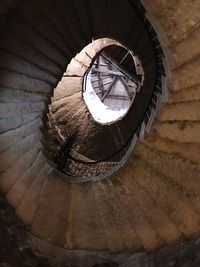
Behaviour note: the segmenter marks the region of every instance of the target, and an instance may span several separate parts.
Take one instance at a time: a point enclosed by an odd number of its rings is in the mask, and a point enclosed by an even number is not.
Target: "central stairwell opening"
[[[165,78],[165,73],[163,65],[163,53],[154,30],[146,18],[148,29],[143,28],[143,34],[148,41],[144,47],[143,43],[133,42],[132,38],[125,44],[114,39],[105,37],[101,38],[93,39],[91,43],[86,46],[71,60],[55,90],[49,106],[48,119],[45,127],[46,137],[45,143],[47,157],[52,161],[56,163],[58,169],[65,174],[65,179],[74,182],[81,182],[101,180],[111,175],[123,166],[138,140],[143,138],[145,131],[149,132],[152,123],[159,111],[163,96],[163,85]],[[139,55],[135,54],[134,50],[138,51]]]

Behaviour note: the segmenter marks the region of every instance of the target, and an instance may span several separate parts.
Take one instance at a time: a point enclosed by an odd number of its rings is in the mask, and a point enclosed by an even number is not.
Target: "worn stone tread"
[[[45,101],[47,101],[47,96],[46,96],[43,94],[38,93],[34,92],[27,92],[20,90],[22,89],[16,90],[17,89],[6,88],[0,87],[0,102],[3,103],[22,103],[26,102],[31,103]]]
[[[1,103],[0,106],[0,118],[3,119],[8,119],[14,117],[12,116],[21,115],[30,114],[31,116],[31,113],[39,112],[41,113],[44,111],[45,107],[45,106],[44,102],[28,103],[24,102],[26,103]]]
[[[11,71],[0,69],[0,73],[1,77],[0,84],[1,87],[5,87],[9,88],[16,89],[27,92],[40,93],[49,95],[51,91],[51,87],[50,84],[45,81],[43,81],[21,74]]]
[[[115,183],[115,188],[118,193],[119,197],[120,200],[124,207],[124,208],[128,215],[132,225],[134,228],[138,237],[140,240],[143,246],[146,251],[153,251],[164,245],[164,241],[158,234],[153,226],[149,221],[146,215],[139,205],[133,193],[127,187],[127,178],[130,182],[131,178],[126,176],[125,181],[123,181],[123,176],[121,176],[120,181],[117,186]],[[113,182],[114,184],[114,180],[113,178]]]
[[[13,19],[7,26],[8,29],[18,37],[22,40],[26,42],[40,51],[47,57],[62,70],[65,66],[66,63],[65,58],[61,52],[57,49],[55,45],[54,45],[44,38],[44,35],[40,34],[37,29],[36,29],[31,25],[33,24],[28,23],[27,19],[24,19],[24,16],[19,15],[21,16],[16,15]],[[38,47],[38,43],[40,44]]]
[[[33,112],[35,113],[21,115],[17,116],[12,116],[14,117],[8,118],[0,119],[0,134],[13,130],[14,130],[25,125],[30,122],[36,119],[41,117],[41,113],[37,112]]]
[[[197,85],[197,86],[189,88],[184,89],[180,91],[174,92],[175,91],[170,91],[169,95],[168,93],[168,98],[166,103],[172,104],[173,103],[182,103],[192,101],[199,101],[200,99],[200,85]]]
[[[38,207],[39,197],[40,199],[40,193],[42,190],[43,185],[48,176],[52,169],[52,168],[48,163],[44,163],[43,167],[41,169],[38,173],[34,181],[31,186],[27,189],[23,197],[16,208],[16,213],[19,218],[25,223],[28,225],[32,225],[33,219]]]
[[[0,184],[1,190],[5,193],[7,193],[16,182],[32,164],[34,161],[41,148],[41,144],[42,143],[38,142],[26,152],[18,159],[16,159],[16,163],[15,161],[12,166],[0,175]]]
[[[58,171],[53,170],[49,175],[44,184],[38,201],[38,208],[34,217],[33,222],[31,226],[31,232],[35,235],[41,238],[46,241],[58,246],[64,247],[66,242],[66,237],[65,233],[69,222],[68,223],[69,215],[70,195],[71,184],[63,180]]]
[[[152,133],[161,137],[170,139],[174,141],[176,141],[180,143],[195,143],[199,144],[200,142],[200,122],[194,122],[186,121],[178,122],[175,121],[171,122],[162,122],[156,123],[153,125],[153,129]]]
[[[66,242],[65,247],[71,249],[85,249],[93,251],[103,250],[108,247],[106,238],[98,216],[97,217],[96,207],[93,199],[92,192],[91,183],[85,183],[83,184],[79,184],[73,185],[73,191],[71,195],[70,204],[71,208],[69,210],[68,217],[69,215],[68,222],[68,226],[65,234],[66,238]]]
[[[25,193],[36,179],[37,175],[43,167],[46,159],[44,157],[43,153],[40,151],[36,156],[34,161],[32,164],[16,182],[9,191],[6,196],[7,200],[11,205],[12,207],[17,208],[17,207],[24,196]]]
[[[36,118],[36,119],[18,128],[4,133],[0,135],[0,141],[1,145],[0,152],[1,152],[7,149],[11,146],[19,142],[27,136],[34,132],[39,131],[40,127],[42,126],[42,122],[40,118]]]
[[[128,170],[128,175],[130,175],[131,179],[126,179],[126,177],[124,182],[123,180],[123,184],[126,183],[126,186],[127,190],[131,192],[138,203],[141,209],[143,210],[147,217],[150,223],[154,228],[158,234],[166,243],[167,245],[172,244],[178,240],[182,235],[181,231],[180,231],[174,223],[170,220],[166,214],[158,204],[151,196],[151,195],[136,183],[134,179],[135,175],[134,171],[130,170],[129,172]]]
[[[28,151],[40,140],[41,136],[41,134],[37,132],[36,133],[32,133],[32,134],[28,136],[23,139],[18,143],[13,146],[9,147],[7,150],[3,151],[0,155],[0,172],[4,172],[15,164],[16,161],[20,158]]]
[[[184,158],[195,163],[200,164],[200,152],[199,154],[200,148],[200,144],[188,143],[181,143],[167,138],[163,138],[157,135],[155,135],[151,134],[151,135],[146,136],[142,142],[153,149],[162,151],[172,155],[177,156],[176,155],[181,158]]]
[[[8,70],[12,70],[19,73],[44,81],[46,81],[49,83],[55,84],[56,83],[56,79],[43,70],[40,69],[36,66],[26,61],[18,56],[8,52],[8,51],[1,49],[0,50],[0,67]]]
[[[200,214],[196,213],[186,200],[180,195],[177,193],[175,188],[164,180],[162,176],[159,176],[153,171],[141,164],[139,166],[134,168],[134,172],[133,174],[135,181],[139,184],[148,192],[149,192],[154,199],[168,216],[171,221],[175,224],[184,235],[189,237],[194,236],[199,234],[200,230]]]
[[[190,102],[171,104],[167,104],[163,105],[160,115],[159,120],[160,121],[200,121],[200,101],[190,101]]]
[[[8,31],[4,31],[1,36],[1,42],[0,47],[1,47],[8,52],[20,57],[27,62],[34,65],[39,68],[48,73],[48,77],[49,75],[51,80],[54,76],[54,78],[58,75],[60,75],[60,68],[53,62],[44,54],[36,48],[30,44],[26,42],[25,42],[15,35]]]
[[[187,195],[200,195],[200,168],[199,164],[195,164],[189,161],[172,154],[172,155],[149,147],[141,144],[140,144],[135,147],[134,154],[135,156],[139,157],[142,162],[146,162],[150,168],[155,170],[162,175],[166,177],[165,179],[169,180],[174,188],[178,187]]]

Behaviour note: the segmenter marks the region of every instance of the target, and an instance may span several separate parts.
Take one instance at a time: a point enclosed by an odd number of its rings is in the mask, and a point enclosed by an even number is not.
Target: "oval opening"
[[[122,46],[116,45],[111,45],[102,49],[96,56],[93,61],[84,78],[83,98],[93,118],[97,123],[104,124],[111,124],[123,118],[129,110],[135,98],[137,92],[139,91],[141,83],[140,76],[137,75],[136,59],[131,51]]]

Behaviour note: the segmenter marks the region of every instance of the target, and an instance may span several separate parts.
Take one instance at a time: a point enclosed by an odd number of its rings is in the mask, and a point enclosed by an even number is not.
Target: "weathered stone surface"
[[[171,221],[170,220],[165,213],[148,192],[145,191],[140,185],[136,183],[134,177],[138,174],[134,167],[134,171],[131,167],[128,172],[129,178],[125,178],[125,182],[124,179],[121,182],[123,189],[127,191],[127,194],[132,194],[132,198],[136,201],[141,209],[144,213],[147,220],[149,224],[149,227],[152,227],[160,238],[169,244],[176,242],[176,240],[180,238],[182,234],[175,224]],[[144,227],[145,229],[145,222],[144,225],[141,221],[141,223]],[[146,231],[148,232],[147,228]],[[150,242],[150,240],[147,241]]]
[[[151,1],[151,9],[153,13],[158,19],[167,34],[171,44],[172,44],[177,41],[181,38],[193,27],[198,23],[199,23],[200,19],[199,8],[200,8],[198,0],[196,0],[189,2],[186,0],[179,0],[175,2],[173,0],[167,1],[169,0],[153,0],[155,1]],[[144,7],[145,5],[145,1],[143,1],[144,3]]]
[[[19,90],[15,89],[0,87],[0,102],[3,103],[20,103],[29,102],[27,103],[41,102],[47,100],[47,96],[43,95],[45,94],[27,92],[20,90],[20,87]]]
[[[53,103],[63,98],[68,97],[72,95],[82,91],[83,79],[82,77],[63,77],[62,79],[57,86],[54,91],[54,95],[52,98],[52,106],[57,103]]]
[[[182,143],[177,142],[170,139],[164,138],[157,136],[159,135],[155,136],[152,133],[151,135],[144,137],[146,138],[142,141],[145,145],[146,144],[153,149],[159,150],[172,155],[177,155],[184,158],[194,162],[200,164],[200,152],[199,154],[200,148],[200,144]]]
[[[122,251],[136,251],[142,248],[142,243],[136,231],[136,228],[131,219],[127,213],[124,209],[124,205],[120,201],[118,193],[116,194],[116,190],[115,185],[110,181],[105,182],[98,182],[93,184],[91,188],[93,193],[93,201],[96,207],[96,210],[104,236],[106,243],[106,247],[103,249],[109,249],[112,253],[116,253]]]
[[[31,44],[25,42],[19,38],[17,38],[14,34],[10,34],[10,32],[4,31],[1,35],[1,47],[12,54],[13,54],[32,64],[37,66],[37,67],[42,69],[43,71],[47,72],[50,77],[52,76],[55,78],[58,74],[58,76],[61,75],[61,71],[59,67],[41,52],[37,49],[31,46]]]
[[[190,101],[192,102],[179,103],[167,105],[163,105],[159,118],[159,121],[200,121],[200,101],[195,101],[197,102]]]
[[[28,123],[29,122],[34,120],[40,117],[42,113],[36,112],[35,113],[16,116],[14,116],[10,118],[0,119],[0,134],[4,133],[8,131],[14,130]]]
[[[35,159],[29,167],[23,174],[16,182],[13,186],[9,191],[6,196],[8,201],[12,207],[17,208],[17,207],[25,195],[26,189],[27,191],[34,181],[36,179],[37,175],[43,167],[44,163],[45,163],[45,159],[41,151],[40,153],[39,151],[38,155],[35,156]]]
[[[62,249],[51,245],[45,242],[41,242],[38,238],[29,235],[25,226],[16,216],[14,211],[7,203],[4,196],[1,193],[0,198],[0,234],[1,238],[0,243],[0,264],[4,267],[25,267],[29,266],[33,267],[37,267],[41,266],[46,267],[59,267],[57,266],[68,267],[70,266],[77,267],[99,266],[104,267],[146,267],[147,265],[154,267],[183,267],[187,266],[191,267],[195,267],[199,266],[200,243],[200,239],[187,240],[175,245],[164,247],[153,253],[146,253],[144,252],[131,254],[129,253],[122,253],[114,255],[111,254],[107,251],[95,252],[79,250],[74,251]],[[12,258],[10,252],[10,251],[12,251]]]
[[[7,193],[11,188],[24,173],[32,164],[37,156],[41,148],[41,144],[42,143],[38,142],[31,149],[26,152],[25,152],[23,156],[16,160],[12,166],[7,170],[0,175],[0,182],[1,190],[5,193]]]
[[[61,72],[66,65],[66,60],[62,53],[56,48],[56,42],[54,46],[51,42],[42,35],[37,32],[39,31],[34,30],[34,20],[31,25],[28,23],[24,23],[24,21],[19,19],[20,18],[16,16],[14,20],[13,21],[9,21],[9,23],[7,27],[12,31],[10,32],[14,32],[17,37],[25,42],[29,43],[33,47],[37,50],[38,50],[51,60],[53,64],[57,65],[60,69]],[[22,11],[23,7],[21,5],[18,12],[22,14],[22,16],[25,16]],[[30,3],[29,5],[28,4],[30,10]],[[40,16],[39,20],[42,17]],[[23,5],[27,5],[26,3]],[[34,7],[34,2],[33,5]]]
[[[138,167],[134,168],[133,176],[137,183],[148,192],[155,201],[167,215],[170,220],[175,224],[184,235],[188,236],[195,235],[199,234],[200,230],[199,221],[200,223],[200,218],[199,214],[195,212],[189,204],[186,198],[181,196],[177,191],[168,181],[163,179],[163,177],[148,168],[142,164],[138,164]]]
[[[9,147],[19,142],[27,136],[31,135],[33,132],[37,132],[38,129],[38,132],[41,126],[42,126],[42,122],[40,118],[37,119],[32,121],[21,127],[20,127],[17,129],[6,132],[0,135],[0,141],[1,145],[0,152],[4,151],[5,150]]]
[[[152,224],[149,221],[143,209],[141,208],[140,208],[139,204],[135,198],[134,193],[132,190],[134,190],[134,186],[132,186],[130,174],[129,174],[125,177],[125,180],[120,182],[118,186],[116,184],[115,186],[116,190],[118,193],[120,200],[122,204],[125,208],[126,210],[131,223],[135,230],[137,235],[143,246],[147,251],[151,251],[156,249],[163,245],[163,241],[156,231]],[[130,189],[129,186],[129,182],[130,184]]]
[[[68,67],[64,75],[65,76],[70,76],[68,77],[72,76],[81,77],[85,75],[83,74],[85,74],[87,70],[87,66],[85,66],[80,62],[78,61],[74,58],[73,58],[68,66]]]
[[[23,198],[16,209],[16,213],[19,218],[25,223],[30,226],[32,222],[38,208],[38,202],[40,195],[41,190],[42,192],[43,185],[49,174],[51,170],[51,166],[49,166],[46,162],[36,176],[32,185],[28,188],[23,196]]]
[[[51,88],[49,84],[43,81],[42,81],[28,77],[24,75],[9,71],[0,69],[0,74],[1,78],[0,82],[0,86],[15,89],[21,90],[27,92],[44,93],[42,94],[46,93],[47,95],[50,94]]]
[[[200,70],[200,54],[195,60],[191,62],[187,62],[187,64],[186,64],[174,71],[173,72],[172,74],[174,83],[174,90],[177,91],[187,88],[193,87],[199,85],[200,83],[200,74],[199,76]]]
[[[190,60],[194,57],[200,54],[200,45],[199,47],[200,39],[200,26],[198,26],[198,27],[188,34],[174,47],[172,49],[175,61],[177,65],[177,66],[182,64]]]
[[[154,126],[154,128],[153,133],[162,137],[171,139],[180,143],[200,143],[200,134],[199,136],[200,128],[200,123],[198,122],[187,122],[183,121],[183,122],[171,122],[156,123]]]
[[[125,166],[119,184],[112,183],[104,184],[95,188],[95,203],[90,191],[90,187],[80,186],[71,190],[71,185],[66,184],[61,177],[53,176],[48,179],[42,188],[41,195],[38,191],[44,180],[42,176],[29,187],[30,202],[26,204],[31,206],[32,210],[27,210],[27,222],[31,223],[34,213],[38,210],[32,229],[35,234],[54,244],[71,249],[81,248],[92,249],[98,249],[109,248],[113,253],[125,249],[141,249],[141,243],[148,250],[153,250],[164,244],[164,241],[170,243],[181,237],[179,229],[186,235],[190,236],[199,232],[199,216],[194,212],[198,210],[199,202],[199,167],[190,161],[199,162],[198,148],[199,144],[199,123],[188,122],[184,120],[199,120],[199,101],[199,93],[192,86],[199,86],[199,62],[198,53],[199,31],[193,31],[199,21],[199,4],[196,0],[189,2],[185,0],[172,1],[160,0],[154,0],[151,5],[155,5],[154,11],[163,24],[174,50],[177,65],[185,63],[174,71],[175,90],[181,90],[170,95],[170,103],[184,102],[191,101],[190,103],[181,103],[177,105],[166,105],[161,114],[161,121],[183,120],[185,122],[162,123],[156,125],[157,134],[168,139],[149,140],[154,144],[153,152],[147,146],[137,154],[148,164],[139,166],[132,165],[128,175]],[[41,38],[34,39],[37,50],[30,46],[31,36],[26,27],[29,44],[7,36],[2,38],[1,46],[25,58],[26,63],[20,60],[15,62],[14,57],[2,58],[2,67],[7,59],[13,62],[14,74],[7,71],[1,71],[2,77],[1,81],[2,85],[29,92],[49,93],[51,89],[46,87],[46,83],[15,73],[18,68],[25,72],[29,60],[35,66],[27,70],[41,78],[41,73],[48,78],[48,72],[54,75],[60,75],[60,65],[57,59],[66,62],[55,52],[58,56],[49,55],[54,50],[48,46],[48,52],[38,44]],[[32,149],[39,138],[40,134],[33,136],[27,137],[15,146],[4,151],[0,156],[0,170],[5,171],[10,167],[7,173],[9,187],[19,178],[23,180],[23,169],[25,165],[13,165],[19,159],[29,166],[31,159],[26,158],[29,149],[34,153]],[[97,262],[109,266],[105,259],[113,259],[118,262],[115,257],[106,252],[93,255],[86,251],[72,252],[62,250],[65,260],[59,258],[59,252],[56,259],[51,255],[59,248],[52,247],[47,253],[49,258],[60,263],[54,266],[64,266],[72,260],[72,266],[91,266]],[[20,103],[31,99],[30,94],[23,94],[18,102],[20,106],[14,103],[10,104],[10,110],[7,105],[6,96],[2,97],[3,109],[1,113],[6,118],[10,118],[14,115],[36,112],[43,110],[43,104],[38,103],[31,106]],[[54,106],[56,114],[60,107],[68,106],[74,112],[70,118],[83,118],[86,114],[83,106],[75,112],[76,106],[73,97],[67,103],[64,98]],[[9,130],[12,122],[14,127],[24,121],[24,117],[17,121],[6,122],[4,129]],[[13,136],[8,133],[1,138],[5,142],[14,142]],[[58,115],[63,123],[68,121],[69,114],[62,115],[63,109]],[[84,75],[85,69],[82,65],[82,73],[71,70],[70,76]],[[7,95],[12,103],[18,96],[10,91]],[[96,219],[95,204],[98,204],[100,219]],[[144,263],[144,258],[139,261],[135,260],[136,264]],[[34,101],[39,101],[38,94],[34,97]],[[106,229],[102,235],[101,224]],[[71,89],[75,87],[75,82],[71,83]],[[26,191],[22,184],[21,193]],[[87,127],[89,132],[95,129]],[[117,193],[121,199],[115,198]],[[29,196],[28,191],[24,202]],[[91,254],[88,261],[87,253]],[[80,85],[78,76],[76,82]],[[168,260],[168,266],[173,266]],[[35,206],[38,199],[39,206]],[[36,72],[35,65],[39,67]],[[46,243],[39,242],[41,246]],[[163,260],[161,266],[166,264]],[[111,239],[105,238],[106,234]],[[185,51],[185,57],[181,54]],[[87,66],[90,58],[87,58]],[[40,73],[39,68],[44,69]],[[82,127],[82,133],[86,130]],[[129,261],[130,267],[133,262]],[[74,126],[72,121],[70,127]],[[37,174],[35,170],[35,178]]]
[[[65,246],[71,248],[85,249],[93,251],[96,250],[98,251],[103,250],[108,247],[108,242],[98,214],[97,215],[97,210],[92,194],[92,188],[91,184],[80,184],[73,187],[73,194],[71,200],[71,207],[72,211],[69,215],[71,219],[67,229],[65,234],[66,238],[66,242]]]
[[[3,151],[0,155],[0,170],[1,172],[5,171],[9,168],[14,165],[16,161],[20,158],[28,151],[38,142],[41,137],[41,135],[37,133],[34,133],[29,136],[23,139],[22,140],[22,141],[13,146],[9,147],[7,150]]]
[[[70,222],[70,205],[73,205],[73,203],[70,204],[71,194],[72,185],[68,183],[61,178],[59,178],[59,174],[56,170],[49,175],[49,176],[44,185],[41,192],[38,204],[38,209],[36,214],[32,225],[31,230],[34,235],[38,236],[46,241],[58,246],[64,247],[66,240],[65,232]]]
[[[14,71],[19,73],[27,75],[34,78],[54,84],[56,83],[56,78],[49,74],[45,71],[41,69],[27,61],[15,55],[8,53],[10,52],[0,50],[0,67],[5,68],[8,70]]]
[[[29,102],[31,103],[1,103],[0,108],[0,118],[3,119],[8,119],[14,117],[12,116],[21,115],[30,114],[34,113],[38,113],[38,111],[41,115],[43,111],[45,106],[44,102],[37,102],[33,103]]]
[[[168,95],[167,103],[179,103],[191,101],[199,101],[200,99],[200,85],[197,85],[197,86],[189,88],[184,89],[176,92],[174,91],[170,91],[170,93]]]
[[[177,194],[184,193],[186,197],[192,197],[200,195],[200,166],[173,154],[169,154],[161,151],[154,148],[153,149],[146,145],[139,144],[135,148],[133,155],[137,156],[141,159],[141,163],[143,162],[147,164],[149,168],[155,170],[158,176],[160,175],[160,180],[167,180],[176,191],[177,189]]]

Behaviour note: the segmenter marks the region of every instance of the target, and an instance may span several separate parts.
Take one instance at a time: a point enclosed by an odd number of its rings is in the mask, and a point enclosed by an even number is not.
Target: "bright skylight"
[[[83,94],[83,97],[88,108],[91,114],[95,121],[102,124],[109,124],[123,117],[127,112],[129,108],[130,107],[122,108],[111,108],[102,103],[100,99],[95,92],[92,86],[91,79],[91,74],[92,70],[91,69],[88,75],[87,74],[86,85],[86,90]]]

